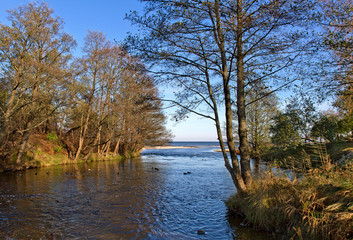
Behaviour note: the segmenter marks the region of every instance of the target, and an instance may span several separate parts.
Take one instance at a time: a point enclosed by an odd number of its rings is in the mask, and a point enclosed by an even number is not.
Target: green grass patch
[[[58,137],[56,133],[57,132],[51,131],[53,132],[49,133],[46,135],[46,139],[52,142],[56,143],[58,141]]]

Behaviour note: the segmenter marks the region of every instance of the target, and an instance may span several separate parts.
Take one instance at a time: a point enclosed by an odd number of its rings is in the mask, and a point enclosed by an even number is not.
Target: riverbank
[[[14,163],[5,165],[0,168],[0,172],[13,171],[19,171],[33,168],[37,168],[53,166],[62,165],[75,164],[88,162],[107,161],[113,160],[116,161],[121,161],[127,158],[135,157],[139,155],[139,153],[133,154],[129,154],[124,156],[120,155],[113,156],[113,155],[101,157],[99,158],[95,155],[91,156],[90,158],[86,160],[80,157],[77,161],[69,159],[66,154],[66,156],[62,154],[56,154],[52,155],[44,153],[39,153],[37,158],[31,159],[27,159],[19,165]]]
[[[185,149],[198,148],[195,146],[171,146],[168,145],[164,146],[147,146],[143,148],[143,150],[154,149],[161,149],[165,150],[172,149]]]
[[[20,164],[16,164],[16,154],[14,154],[6,161],[0,161],[0,172],[9,171],[13,171],[24,170],[32,168],[36,168],[52,166],[61,165],[74,164],[86,162],[104,161],[111,160],[119,161],[128,158],[139,156],[140,152],[133,153],[129,152],[124,155],[116,155],[110,154],[103,156],[99,156],[95,153],[90,154],[89,158],[85,159],[82,157],[77,160],[70,159],[66,149],[62,145],[57,138],[51,137],[46,136],[41,134],[36,134],[30,137],[30,142],[29,147],[26,151],[22,160]]]
[[[265,173],[257,178],[253,185],[246,192],[233,196],[226,202],[230,212],[243,218],[248,224],[259,230],[263,230],[278,234],[284,234],[293,239],[342,239],[353,240],[353,153],[352,142],[341,143],[329,144],[323,146],[313,145],[305,145],[283,151],[272,152],[266,156],[270,159],[265,159],[275,166],[287,168],[300,173],[300,177],[293,180],[288,179],[288,176],[279,176],[270,172]]]
[[[227,201],[227,205],[231,213],[238,215],[244,218],[247,223],[257,229],[272,232],[275,234],[284,234],[295,239],[337,239],[346,240],[353,239],[353,167],[344,170],[333,167],[330,169],[318,169],[306,174],[299,180],[291,181],[284,177],[276,177],[272,174],[269,174],[256,181],[253,186],[244,193],[233,196]]]

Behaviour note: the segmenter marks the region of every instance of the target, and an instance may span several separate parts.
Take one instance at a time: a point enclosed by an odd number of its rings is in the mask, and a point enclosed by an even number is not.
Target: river
[[[221,153],[214,152],[218,148],[217,143],[183,143],[173,143],[174,146],[193,146],[197,148],[171,149],[148,149],[143,151],[141,157],[122,161],[105,161],[73,165],[55,166],[18,172],[9,172],[0,174],[0,235],[5,239],[223,239],[271,239],[270,235],[259,233],[245,226],[238,220],[229,218],[223,201],[236,192],[229,174],[225,168]]]

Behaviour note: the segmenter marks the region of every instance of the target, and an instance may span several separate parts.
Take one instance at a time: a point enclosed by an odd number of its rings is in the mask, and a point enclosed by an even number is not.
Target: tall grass
[[[240,215],[245,218],[248,223],[258,229],[285,234],[292,239],[353,239],[353,166],[348,166],[344,169],[339,168],[331,163],[328,158],[326,152],[318,153],[322,163],[319,168],[312,168],[310,159],[302,159],[303,167],[300,171],[302,172],[301,177],[292,181],[286,176],[279,176],[269,172],[265,173],[245,192],[231,197],[227,202],[227,206],[232,213]]]

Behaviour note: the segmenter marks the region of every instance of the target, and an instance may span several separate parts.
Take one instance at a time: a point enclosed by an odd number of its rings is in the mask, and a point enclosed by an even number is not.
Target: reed
[[[231,213],[242,216],[249,224],[258,229],[287,235],[293,239],[353,239],[353,167],[351,166],[345,169],[341,169],[335,166],[322,165],[321,168],[308,170],[300,179],[290,180],[284,176],[276,176],[270,172],[266,173],[260,178],[245,192],[231,197],[226,203]]]

